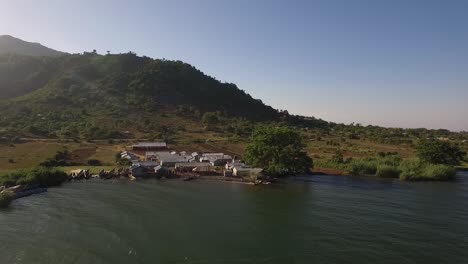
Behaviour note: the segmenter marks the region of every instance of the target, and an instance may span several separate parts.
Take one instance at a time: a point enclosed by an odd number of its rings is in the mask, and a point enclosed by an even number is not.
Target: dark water
[[[92,181],[68,184],[45,193],[15,201],[11,209],[0,211],[0,263],[84,263],[333,263],[448,263],[453,264],[468,263],[468,173],[460,174],[456,182],[436,183],[405,183],[389,180],[384,181],[349,177],[317,176],[297,179],[285,185],[256,187],[230,183],[199,181],[190,182],[172,181]]]

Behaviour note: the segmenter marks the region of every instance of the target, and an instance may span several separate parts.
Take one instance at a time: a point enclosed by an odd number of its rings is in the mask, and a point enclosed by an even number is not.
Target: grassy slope
[[[74,161],[79,162],[84,162],[89,159],[98,159],[105,165],[110,166],[114,165],[114,157],[115,153],[127,149],[131,142],[126,142],[110,144],[106,142],[90,143],[72,143],[46,142],[37,141],[17,144],[13,146],[0,145],[0,171],[6,171],[21,168],[28,168],[36,166],[44,160],[53,156],[55,152],[66,147],[71,151]],[[412,149],[408,147],[388,145],[356,140],[348,140],[350,141],[347,145],[341,144],[341,146],[327,146],[325,141],[316,141],[308,143],[308,152],[316,161],[329,159],[335,152],[339,148],[343,149],[346,157],[354,157],[354,158],[373,155],[378,152],[396,151],[402,154],[403,157],[408,158],[413,156]],[[218,135],[210,133],[199,134],[190,132],[187,137],[193,139],[208,138],[209,142],[197,143],[190,142],[186,137],[181,135],[170,146],[172,150],[183,151],[215,152],[221,151],[231,155],[242,156],[245,149],[246,143],[242,142],[232,143]],[[10,163],[7,159],[13,159],[15,163]]]

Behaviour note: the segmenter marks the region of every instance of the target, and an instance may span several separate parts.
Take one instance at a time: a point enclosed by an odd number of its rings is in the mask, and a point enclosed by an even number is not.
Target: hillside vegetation
[[[0,35],[0,55],[7,54],[14,54],[32,56],[40,56],[55,57],[60,56],[65,54],[65,53],[54,50],[37,43],[28,42],[8,35]]]
[[[221,151],[239,156],[243,155],[253,131],[259,126],[268,125],[274,127],[286,126],[295,129],[303,139],[307,153],[313,158],[317,168],[340,168],[347,164],[358,164],[356,160],[397,154],[404,159],[415,158],[415,145],[422,139],[437,139],[452,142],[467,150],[468,133],[443,130],[388,128],[355,124],[347,125],[328,122],[312,117],[291,115],[286,111],[279,111],[252,97],[232,83],[225,83],[209,76],[193,66],[183,62],[140,57],[133,53],[100,55],[95,52],[86,52],[82,54],[54,54],[50,56],[13,54],[0,52],[0,149],[4,150],[0,158],[0,166],[5,169],[34,166],[52,156],[59,146],[68,146],[70,150],[80,153],[74,161],[80,164],[86,164],[86,159],[98,159],[109,165],[108,156],[113,156],[113,152],[124,148],[125,144],[139,140],[166,140],[175,150],[210,151]],[[379,174],[391,173],[388,168],[381,166]],[[95,150],[81,144],[93,144],[92,140],[96,143]],[[58,144],[48,141],[33,141],[42,139],[55,140]],[[337,152],[343,161],[336,163]],[[49,148],[51,151],[36,151]]]
[[[3,101],[0,107],[1,118],[0,125],[6,130],[10,130],[17,134],[31,136],[55,136],[100,138],[119,137],[120,131],[133,130],[146,126],[147,130],[153,129],[148,123],[159,124],[160,119],[165,119],[158,115],[176,113],[189,119],[194,118],[200,119],[204,112],[217,112],[221,115],[257,121],[276,120],[279,116],[277,111],[250,96],[232,84],[220,82],[210,77],[188,64],[178,61],[155,60],[130,54],[100,56],[92,53],[82,55],[71,55],[58,58],[38,58],[15,56],[0,56],[0,98],[10,98]],[[105,131],[91,131],[95,129]]]

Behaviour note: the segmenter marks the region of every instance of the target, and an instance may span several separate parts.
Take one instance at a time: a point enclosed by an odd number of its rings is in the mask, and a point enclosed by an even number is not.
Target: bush
[[[451,166],[445,165],[439,165],[424,163],[417,160],[411,160],[405,161],[400,165],[401,172],[400,176],[400,180],[419,181],[441,181],[454,179],[456,172],[455,168]]]
[[[1,192],[0,195],[0,208],[5,208],[9,206],[10,205],[14,198],[14,194],[10,192]]]
[[[400,180],[408,180],[412,178],[422,174],[422,163],[418,160],[405,160],[400,164],[399,169],[401,171],[400,176]]]
[[[202,122],[209,125],[214,125],[219,123],[220,121],[220,117],[219,113],[215,112],[206,112],[202,117]]]
[[[440,164],[451,165],[455,166],[460,164],[465,158],[466,152],[461,149],[459,145],[445,141],[435,140],[421,140],[416,147],[418,157],[423,161],[434,164]]]
[[[377,166],[376,176],[378,177],[387,178],[398,178],[400,174],[400,170],[397,167],[389,165],[383,164]]]
[[[351,174],[356,175],[374,175],[377,171],[377,166],[375,161],[371,160],[353,160],[350,164],[350,170]]]
[[[71,165],[69,161],[71,158],[70,153],[66,149],[62,151],[57,151],[53,158],[50,158],[40,164],[40,166],[52,168],[51,167],[63,166],[67,166]]]
[[[389,166],[398,167],[402,161],[401,157],[398,155],[389,155],[382,157],[379,161],[378,160],[379,164],[387,165]]]
[[[10,186],[15,185],[19,185],[38,184],[47,187],[60,185],[60,184],[68,179],[68,175],[64,172],[60,170],[41,167],[36,169],[28,170],[22,170],[16,171],[1,177],[0,180],[0,185]]]
[[[2,175],[0,177],[0,186],[11,186],[16,185],[16,182],[21,178],[23,174],[22,175],[21,171],[15,171],[8,174]]]
[[[413,180],[435,180],[439,181],[446,180],[451,180],[455,178],[456,172],[455,168],[447,165],[438,165],[428,164],[423,170],[421,177]]]
[[[120,158],[116,163],[121,166],[130,166],[132,165],[132,161],[128,159],[124,158]]]

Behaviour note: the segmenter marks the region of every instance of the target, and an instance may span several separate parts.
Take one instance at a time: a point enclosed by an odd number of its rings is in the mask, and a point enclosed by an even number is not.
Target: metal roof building
[[[167,148],[167,144],[164,142],[141,142],[135,145],[132,145],[132,149],[135,150],[148,150],[146,151],[153,150],[166,150]]]

